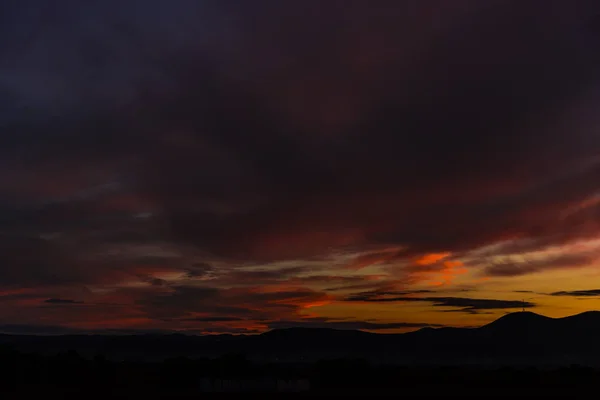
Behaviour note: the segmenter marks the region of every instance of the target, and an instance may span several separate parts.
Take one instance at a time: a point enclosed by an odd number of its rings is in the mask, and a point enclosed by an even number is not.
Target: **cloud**
[[[532,171],[547,171],[542,156],[559,142],[545,131],[525,130],[527,140],[521,140],[527,120],[540,109],[571,102],[573,88],[581,88],[594,78],[594,58],[564,38],[575,40],[581,33],[571,26],[560,28],[574,30],[542,36],[530,33],[523,36],[494,29],[482,29],[451,10],[437,22],[446,28],[443,36],[430,27],[405,21],[413,32],[410,40],[396,31],[399,17],[410,7],[411,15],[432,18],[426,7],[404,4],[390,8],[390,19],[366,11],[358,2],[342,11],[335,5],[325,7],[318,16],[310,6],[293,3],[296,17],[289,17],[289,35],[272,42],[270,18],[255,28],[239,25],[231,33],[251,52],[264,54],[245,69],[235,68],[242,54],[232,53],[229,60],[218,57],[210,46],[195,48],[186,41],[185,51],[172,58],[173,70],[164,70],[162,79],[145,82],[168,82],[169,89],[152,88],[134,104],[151,125],[164,126],[169,134],[153,134],[115,110],[98,118],[118,121],[111,146],[89,148],[73,133],[90,116],[74,124],[62,119],[57,133],[80,154],[94,152],[106,171],[96,174],[97,164],[77,171],[83,177],[93,174],[124,182],[134,196],[158,211],[176,239],[246,258],[287,258],[321,253],[332,246],[373,242],[388,238],[419,253],[471,248],[507,234],[535,225],[536,221],[514,221],[514,217],[532,207],[554,201],[536,193],[538,175],[525,180],[510,166],[536,163]],[[173,40],[172,31],[160,46],[151,39],[155,34],[128,18],[137,10],[123,6],[115,9],[126,20],[138,41],[154,43],[157,68],[162,69],[160,57]],[[351,91],[336,118],[322,113],[320,104],[338,93],[341,87]],[[576,198],[587,192],[585,183],[593,181],[592,177],[574,176],[559,184]],[[243,16],[250,11],[240,4],[228,11],[216,6],[204,12],[221,20],[228,13]],[[256,78],[276,65],[283,69],[271,85],[256,87]],[[324,29],[319,41],[307,47],[289,46],[289,41],[304,39],[308,44],[314,23]],[[522,49],[537,48],[527,54],[529,64],[541,66],[555,86],[545,88],[548,79],[519,61]],[[417,65],[410,65],[404,52],[385,52],[381,44],[391,41],[399,48],[419,54]],[[539,22],[547,34],[554,21],[545,13],[539,21],[519,21],[515,33]],[[116,154],[132,153],[140,161],[131,168],[107,160]],[[505,138],[492,146],[489,133],[481,135],[482,124],[505,132]],[[316,70],[298,54],[310,55],[323,53],[322,70]],[[476,42],[453,41],[453,31],[473,31]],[[271,3],[256,16],[283,16],[281,8]],[[504,146],[510,146],[511,160],[486,156]],[[468,4],[473,15],[495,21],[485,8]],[[244,86],[218,71],[232,69],[236,76],[248,78]],[[508,63],[504,68],[483,67],[486,57]],[[389,93],[407,89],[407,98],[390,103]],[[325,155],[343,142],[345,151],[338,152],[332,165]],[[107,51],[118,51],[108,37],[98,38]],[[289,137],[281,133],[294,125],[305,134]],[[572,159],[555,161],[551,170],[558,173]],[[85,18],[102,24],[106,14],[85,14]],[[408,79],[389,80],[390,71],[401,71]],[[55,159],[50,141],[38,149]],[[378,33],[365,29],[376,18],[382,31]],[[187,14],[181,9],[163,14],[166,19]],[[413,165],[419,165],[418,174],[398,174]],[[108,129],[93,133],[109,144]],[[476,163],[479,173],[470,172],[471,180],[460,178]],[[193,35],[199,29],[193,24],[179,26]],[[137,66],[141,62],[139,52],[126,57]],[[516,20],[507,5],[503,15],[506,21]],[[369,132],[369,147],[361,146],[366,137],[354,128]],[[74,168],[64,168],[55,174],[70,177]],[[325,125],[337,134],[321,139]],[[342,28],[364,29],[364,34],[354,35]],[[459,223],[465,227],[459,232],[444,230]],[[424,87],[436,94],[421,99]],[[298,63],[281,64],[292,54]],[[234,110],[238,114],[234,120],[223,111]],[[188,104],[206,104],[203,112]],[[74,204],[68,202],[65,213],[73,213]],[[314,142],[324,149],[313,153]],[[201,64],[197,56],[204,54],[207,61]],[[470,65],[481,65],[481,70],[469,70]],[[444,61],[448,52],[456,62]],[[439,117],[425,119],[418,116],[431,114]],[[519,87],[517,99],[510,87]],[[127,48],[132,35],[123,37]],[[218,179],[209,171],[220,170]],[[57,228],[66,221],[50,223]],[[26,142],[13,144],[27,149]],[[404,89],[405,81],[416,83]],[[441,181],[455,183],[446,188]],[[75,16],[85,11],[76,7]],[[292,105],[280,100],[292,98]],[[412,227],[404,232],[398,226]],[[482,81],[491,86],[483,90]],[[143,128],[144,135],[133,134]],[[103,9],[98,3],[89,7]],[[240,131],[256,133],[244,136]],[[536,138],[543,139],[541,149]],[[441,207],[438,196],[445,198]]]
[[[82,303],[84,302],[75,300],[69,299],[52,298],[44,300],[44,303],[49,304],[59,305],[78,304],[84,304]]]
[[[397,259],[402,257],[402,248],[395,248],[391,247],[373,251],[368,251],[358,254],[346,267],[353,270],[359,270],[363,268],[379,264],[383,264]]]
[[[62,326],[40,325],[30,325],[10,324],[5,325],[0,325],[0,332],[7,334],[37,335],[64,335],[80,333],[80,331],[76,329],[72,329]]]
[[[157,334],[171,334],[177,331],[148,329],[89,329],[71,328],[62,326],[54,325],[26,324],[7,324],[5,325],[0,325],[0,333],[12,335],[41,335],[45,336],[50,335],[88,335],[93,334],[104,335],[134,335]]]
[[[600,179],[597,97],[599,79],[598,34],[589,26],[600,10],[592,2],[551,0],[548,7],[508,0],[488,4],[470,0],[422,2],[408,1],[373,8],[358,0],[320,4],[302,1],[246,3],[186,2],[175,5],[110,0],[60,4],[46,12],[15,2],[3,6],[0,40],[0,49],[11,61],[0,66],[0,101],[2,134],[0,141],[0,290],[31,287],[42,298],[69,299],[74,288],[90,288],[84,306],[93,310],[98,299],[120,301],[121,322],[142,325],[180,318],[250,318],[255,325],[229,328],[256,330],[261,319],[295,320],[299,311],[337,299],[334,294],[357,290],[399,291],[417,285],[450,285],[474,269],[492,277],[516,277],[530,273],[592,265],[594,258],[575,249],[540,258],[502,260],[503,256],[544,251],[596,238],[600,230],[597,197]],[[64,324],[81,316],[77,307],[60,307],[51,317]],[[90,324],[114,317],[100,304]],[[23,318],[8,310],[0,310],[0,317]],[[19,308],[31,318],[39,316],[33,308]],[[226,329],[215,320],[206,329]],[[34,34],[25,32],[27,26],[41,26]],[[479,310],[483,303],[457,306]]]
[[[444,326],[439,324],[416,323],[400,322],[395,322],[383,323],[364,321],[340,321],[313,319],[308,320],[282,321],[275,321],[268,324],[270,329],[276,329],[297,327],[312,328],[326,328],[348,330],[363,330],[374,331],[394,329],[410,329],[428,327],[439,327]]]
[[[593,289],[591,290],[583,290],[565,291],[561,291],[550,293],[551,296],[557,296],[580,297],[595,297],[600,296],[600,289]]]
[[[211,287],[177,287],[172,291],[159,294],[145,293],[136,301],[151,318],[162,319],[183,319],[187,321],[210,322],[205,318],[232,318],[231,321],[238,320],[259,320],[297,317],[300,310],[329,302],[330,298],[327,294],[306,288],[280,287],[245,287],[222,289]]]
[[[484,274],[491,276],[496,276],[507,277],[525,275],[548,270],[559,269],[580,268],[593,265],[598,259],[598,255],[592,252],[586,252],[576,253],[575,252],[548,256],[536,259],[527,259],[527,257],[518,257],[519,260],[509,260],[486,267]]]
[[[130,140],[142,141],[135,149],[140,160],[138,195],[147,196],[158,208],[177,238],[208,246],[211,250],[246,258],[288,258],[326,251],[329,247],[374,241],[384,236],[420,252],[469,248],[497,238],[499,228],[519,232],[538,221],[513,221],[517,214],[552,200],[537,197],[535,181],[514,182],[515,189],[494,188],[496,180],[520,178],[510,165],[525,165],[537,162],[533,170],[544,170],[542,155],[558,143],[545,131],[527,130],[527,140],[522,140],[525,121],[541,109],[570,102],[573,88],[583,87],[593,76],[593,58],[565,40],[581,34],[574,30],[545,36],[529,33],[519,39],[493,29],[480,31],[469,22],[442,18],[448,30],[442,36],[410,24],[427,45],[423,65],[400,68],[411,80],[422,86],[413,88],[414,104],[388,100],[390,90],[402,85],[382,73],[401,67],[406,53],[381,54],[369,64],[356,50],[375,51],[375,44],[393,38],[397,46],[415,47],[395,32],[402,5],[389,11],[395,21],[384,19],[381,33],[362,36],[334,35],[333,26],[365,26],[373,16],[356,3],[340,16],[337,6],[326,7],[321,18],[299,3],[292,6],[299,12],[289,23],[309,38],[307,26],[315,23],[323,28],[323,38],[307,48],[290,47],[284,37],[268,46],[261,37],[274,28],[268,22],[242,39],[248,51],[267,52],[252,69],[234,71],[240,76],[247,75],[250,84],[236,88],[218,69],[236,68],[233,60],[212,59],[200,68],[193,52],[173,60],[178,76],[167,76],[173,88],[165,95],[140,99],[142,112],[159,125],[179,121],[173,139],[149,134],[145,139],[122,136],[118,150],[126,150]],[[348,112],[337,120],[338,134],[326,140],[314,137],[328,117],[319,115],[319,92],[331,93],[366,74],[373,82],[350,97],[363,97],[359,113]],[[290,49],[301,54],[324,53],[323,66],[343,65],[350,75],[340,74],[341,67],[323,77],[303,62],[287,65],[273,87],[255,88],[251,70],[258,74],[290,56]],[[301,155],[312,149],[312,140],[320,143],[326,153],[344,140],[346,151],[337,153],[333,166],[318,153],[308,158]],[[312,83],[294,98],[298,109],[272,109],[295,88],[299,76]],[[538,65],[555,85],[546,88],[547,77],[513,62],[524,48],[536,48],[536,52],[526,54],[531,65]],[[369,132],[370,147],[361,146],[364,136],[339,120],[361,113],[362,129]],[[472,30],[479,41],[464,43],[452,40],[453,30]],[[304,127],[306,141],[279,133],[292,125]],[[492,133],[481,134],[482,124],[505,132],[504,140],[491,144]],[[421,165],[415,176],[397,174],[426,157],[433,161]],[[484,58],[509,62],[505,68],[482,67]],[[512,160],[486,156],[505,147]],[[492,20],[484,8],[469,5],[475,15]],[[428,139],[419,139],[421,132],[430,132],[427,137],[441,144],[434,152]],[[185,105],[197,102],[208,107],[201,114]],[[283,10],[272,4],[261,15],[277,15]],[[236,109],[238,123],[234,123],[221,110]],[[472,180],[461,179],[474,164],[478,165],[479,176],[471,171]],[[441,189],[448,208],[441,207],[435,199]],[[219,181],[205,172],[217,167],[221,172]],[[565,193],[578,193],[586,188],[571,184]],[[527,20],[517,25],[516,32],[538,22]],[[557,172],[572,160],[563,160],[550,170]],[[464,227],[460,233],[444,230],[459,223]],[[425,7],[413,6],[416,15],[428,15]],[[424,86],[437,95],[420,98]],[[251,143],[239,131],[256,132]],[[559,50],[582,62],[568,61],[569,57],[556,55]],[[540,24],[554,23],[548,15],[543,15]],[[507,7],[503,14],[508,22],[514,19]],[[519,87],[519,99],[514,98],[511,87]],[[456,61],[451,64],[444,60],[449,52]],[[452,187],[439,186],[439,181],[454,182]],[[401,154],[390,154],[403,142]],[[431,113],[439,117],[428,119],[418,117]],[[469,70],[468,65],[481,65],[481,70]],[[399,230],[397,226],[411,226],[410,232]],[[242,111],[250,104],[255,104],[251,112]],[[387,87],[378,85],[378,78],[386,81]],[[395,174],[397,186],[387,180]],[[492,87],[483,89],[480,82],[487,82]],[[339,179],[342,169],[349,180]],[[531,161],[534,150],[541,158]],[[267,144],[278,151],[268,153]],[[550,24],[541,30],[550,34]],[[394,133],[398,130],[406,132],[400,137]],[[229,12],[240,13],[244,6]],[[210,12],[224,13],[219,7]],[[368,208],[371,217],[361,212]],[[543,140],[542,149],[535,139]],[[522,191],[531,193],[523,199]]]
[[[211,316],[207,317],[197,317],[189,319],[189,321],[206,322],[229,322],[244,321],[244,319],[236,317],[218,316]]]
[[[450,307],[455,309],[449,311],[456,311],[470,313],[477,313],[481,311],[503,309],[532,308],[537,304],[527,301],[504,300],[494,299],[462,298],[463,297],[417,297],[395,296],[388,296],[387,294],[371,293],[366,292],[348,297],[344,300],[352,302],[377,302],[386,303],[391,302],[395,303],[408,302],[420,302],[431,303],[433,307]]]

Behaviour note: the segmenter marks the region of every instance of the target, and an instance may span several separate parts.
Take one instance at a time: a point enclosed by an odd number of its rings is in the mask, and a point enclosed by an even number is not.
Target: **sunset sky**
[[[428,326],[479,326],[522,307],[554,318],[600,308],[600,6],[593,0],[368,0],[63,0],[3,0],[0,4],[0,332],[19,333],[186,331],[192,333],[256,333],[275,328],[298,326],[401,332]]]

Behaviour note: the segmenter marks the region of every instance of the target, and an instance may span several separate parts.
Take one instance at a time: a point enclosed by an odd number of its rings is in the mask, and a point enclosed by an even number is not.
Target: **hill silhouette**
[[[526,326],[532,328],[541,328],[543,324],[551,323],[554,319],[529,311],[523,311],[508,314],[503,316],[489,324],[482,327],[484,329],[503,329],[510,330],[512,329]]]
[[[323,328],[290,328],[273,330],[257,335],[216,335],[196,336],[180,334],[31,336],[19,335],[0,335],[0,344],[20,351],[47,354],[73,350],[89,358],[101,353],[109,359],[126,360],[159,360],[172,357],[218,357],[229,354],[242,354],[252,360],[274,362],[308,362],[324,359],[347,358],[361,358],[369,361],[412,365],[418,364],[429,365],[497,364],[564,365],[572,364],[593,365],[600,364],[600,346],[596,340],[600,335],[600,312],[588,312],[563,318],[551,318],[530,312],[519,312],[506,315],[491,323],[477,328],[427,328],[404,334],[378,334],[352,330],[339,330]]]

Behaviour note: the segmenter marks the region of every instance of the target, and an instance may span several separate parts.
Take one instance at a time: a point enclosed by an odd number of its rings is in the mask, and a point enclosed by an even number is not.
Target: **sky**
[[[590,0],[429,0],[364,1],[360,0],[213,0],[194,1],[122,0],[5,0],[0,3],[0,331],[14,333],[124,332],[255,333],[293,326],[367,330],[381,333],[404,332],[428,326],[479,326],[522,308],[555,318],[600,308],[600,30],[600,4]]]

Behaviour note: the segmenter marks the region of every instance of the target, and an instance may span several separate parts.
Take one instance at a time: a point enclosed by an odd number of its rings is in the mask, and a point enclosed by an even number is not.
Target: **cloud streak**
[[[534,308],[537,304],[527,301],[470,298],[456,297],[417,297],[395,296],[390,296],[384,293],[384,295],[376,293],[363,293],[346,298],[345,301],[356,302],[367,302],[399,303],[422,302],[431,303],[433,307],[448,307],[454,309],[449,311],[456,311],[470,313],[477,313],[481,311],[505,309]]]
[[[600,296],[600,289],[592,289],[590,290],[581,290],[565,291],[561,291],[550,293],[551,296],[557,296],[580,297],[595,297]]]

